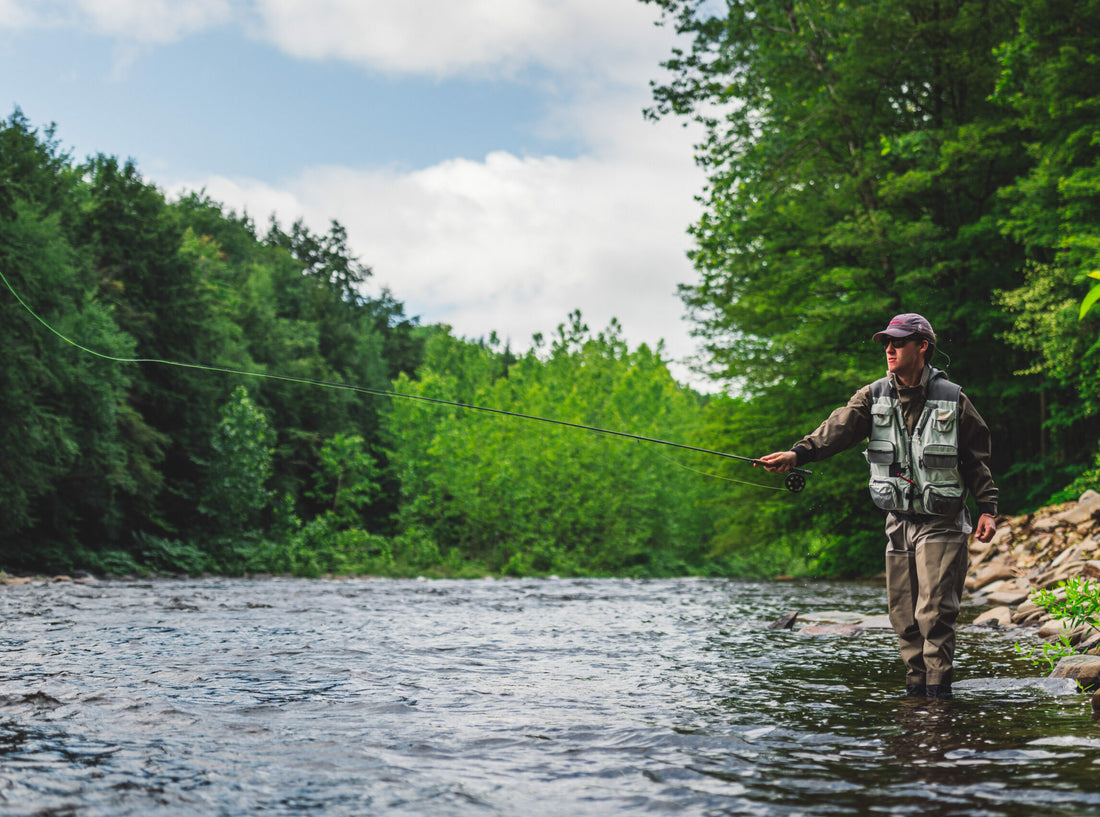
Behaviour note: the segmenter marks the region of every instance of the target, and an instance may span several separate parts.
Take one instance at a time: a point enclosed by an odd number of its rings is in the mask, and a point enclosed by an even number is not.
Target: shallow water
[[[612,815],[638,812],[698,815],[1100,815],[1100,723],[1092,719],[1088,697],[1045,679],[1012,649],[1020,634],[965,628],[960,636],[955,700],[914,702],[900,697],[903,674],[891,632],[877,629],[851,639],[763,629],[784,612],[840,610],[874,616],[885,611],[882,587],[856,584],[760,584],[702,580],[511,580],[455,581],[210,579],[177,581],[30,584],[0,588],[0,815],[324,814],[329,815]]]

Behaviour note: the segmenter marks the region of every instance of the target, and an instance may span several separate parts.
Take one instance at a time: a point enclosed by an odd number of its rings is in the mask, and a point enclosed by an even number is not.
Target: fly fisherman
[[[815,430],[789,449],[759,458],[767,471],[784,474],[803,463],[821,461],[868,439],[865,455],[870,467],[870,493],[875,505],[886,512],[886,574],[890,622],[899,637],[901,655],[907,669],[906,695],[951,698],[956,621],[968,563],[967,537],[972,531],[980,542],[989,542],[996,529],[998,492],[989,470],[990,430],[961,388],[929,364],[937,339],[927,319],[912,313],[895,316],[886,328],[872,337],[885,348],[888,375],[862,388]],[[980,515],[975,532],[965,503],[968,492],[973,495]]]

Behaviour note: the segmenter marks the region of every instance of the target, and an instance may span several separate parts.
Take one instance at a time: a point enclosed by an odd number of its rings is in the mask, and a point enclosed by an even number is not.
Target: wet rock
[[[1041,608],[1027,615],[1020,620],[1016,621],[1017,624],[1038,626],[1047,621],[1051,620],[1052,616],[1044,609]]]
[[[1082,655],[1075,655],[1062,658],[1051,673],[1051,677],[1058,678],[1070,678],[1078,682],[1086,691],[1097,688],[1100,684],[1100,656]]]
[[[1032,530],[1038,532],[1050,532],[1062,527],[1064,523],[1055,516],[1042,517],[1033,524]]]
[[[859,621],[859,625],[865,629],[881,629],[892,630],[893,626],[887,614],[879,614],[881,615],[868,616]]]
[[[995,582],[1013,578],[1014,574],[1012,567],[1005,558],[997,558],[977,571],[966,579],[966,588],[973,591]]]
[[[1037,634],[1040,638],[1051,641],[1064,637],[1075,644],[1079,642],[1086,628],[1081,627],[1073,627],[1066,621],[1052,619],[1042,624],[1039,629]]]
[[[977,570],[985,561],[999,552],[993,542],[987,543],[981,543],[973,539],[969,546],[970,564],[970,568],[972,572]]]
[[[1063,550],[1051,563],[1051,568],[1057,568],[1062,566],[1062,565],[1080,561],[1083,554],[1088,548],[1088,546],[1079,545]]]
[[[1014,580],[1002,580],[994,581],[986,585],[979,586],[977,593],[983,595],[999,591],[1014,586]]]
[[[1007,606],[1002,605],[989,610],[983,613],[976,618],[973,624],[977,626],[993,626],[1006,627],[1013,626],[1013,615],[1011,609]]]
[[[1000,605],[1017,605],[1027,600],[1031,592],[1030,588],[1026,589],[1014,588],[1007,588],[988,594],[988,600],[992,603]]]
[[[1093,491],[1087,491],[1073,507],[1056,515],[1056,519],[1065,524],[1072,525],[1079,525],[1088,522],[1100,515],[1100,495]]]
[[[858,624],[865,618],[860,614],[853,612],[836,610],[821,611],[801,614],[802,619],[808,621],[818,623],[824,622],[831,623]]]
[[[1099,715],[1100,715],[1100,688],[1094,694],[1091,702],[1093,711]]]
[[[1018,606],[1013,614],[1013,621],[1018,623],[1033,613],[1038,612],[1044,612],[1042,608],[1030,599],[1023,602]]]
[[[955,692],[987,692],[1002,695],[1025,691],[1039,692],[1058,697],[1075,694],[1079,691],[1074,681],[1067,678],[1032,677],[1022,678],[999,677],[971,678],[963,680],[956,680],[953,684]]]
[[[865,634],[865,630],[857,624],[841,623],[823,623],[821,624],[810,624],[802,628],[799,633],[804,635],[817,636],[854,637]]]
[[[785,614],[772,623],[768,625],[767,629],[772,630],[776,630],[791,629],[797,619],[798,615],[798,611],[794,611]]]
[[[1100,648],[1100,628],[1092,627],[1088,627],[1082,632],[1079,640],[1076,645],[1079,652],[1090,654],[1100,654],[1093,651]]]

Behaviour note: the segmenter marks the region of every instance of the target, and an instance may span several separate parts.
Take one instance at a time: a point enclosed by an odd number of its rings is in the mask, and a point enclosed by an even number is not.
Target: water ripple
[[[857,637],[823,637],[763,628],[784,613],[882,615],[884,591],[874,584],[762,584],[719,581],[545,580],[442,581],[207,580],[18,585],[0,591],[0,813],[7,815],[286,815],[314,811],[330,815],[605,815],[631,812],[792,817],[799,815],[927,814],[1005,817],[1098,813],[1100,740],[1085,697],[1031,673],[1000,632],[964,631],[960,638],[960,692],[954,701],[912,701],[899,697],[902,675],[892,633],[873,626]]]

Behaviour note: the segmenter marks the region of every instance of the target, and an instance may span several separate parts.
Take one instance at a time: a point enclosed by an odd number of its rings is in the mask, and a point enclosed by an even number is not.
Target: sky
[[[460,337],[482,338],[494,331],[516,351],[527,350],[536,332],[548,336],[577,309],[594,332],[617,318],[631,347],[662,343],[676,379],[703,388],[705,381],[688,366],[696,348],[676,286],[694,280],[687,229],[699,216],[704,177],[692,158],[699,135],[679,120],[647,121],[651,81],[665,76],[660,64],[676,43],[671,28],[657,26],[658,9],[634,0],[243,0],[0,0],[0,116],[20,108],[35,127],[56,123],[56,136],[77,160],[98,153],[133,159],[144,177],[171,197],[198,189],[264,227],[274,214],[285,227],[297,219],[323,233],[335,219],[347,228],[351,249],[373,272],[367,295],[387,289],[422,323],[447,323]]]

